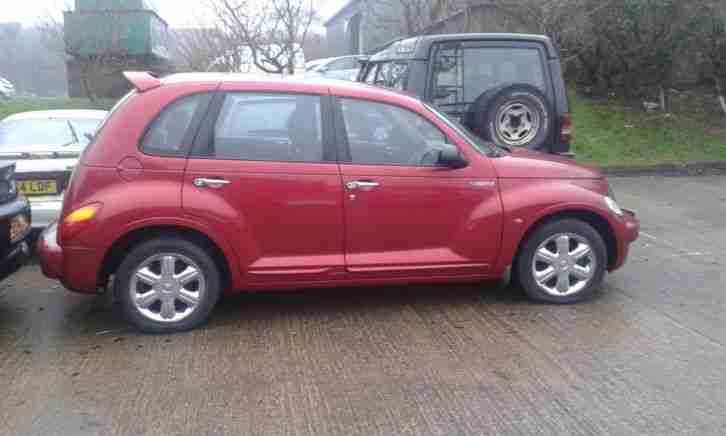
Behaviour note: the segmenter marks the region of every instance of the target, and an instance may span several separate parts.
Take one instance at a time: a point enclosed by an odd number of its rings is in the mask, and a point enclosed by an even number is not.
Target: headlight
[[[614,213],[619,216],[623,216],[623,214],[624,214],[622,210],[614,199],[608,196],[607,196],[605,197],[604,197],[606,205],[607,205],[610,210]]]

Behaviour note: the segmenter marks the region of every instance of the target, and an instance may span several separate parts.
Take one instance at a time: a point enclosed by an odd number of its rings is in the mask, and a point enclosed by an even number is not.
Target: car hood
[[[603,178],[602,172],[594,167],[580,164],[571,159],[554,155],[518,148],[514,148],[510,154],[492,160],[496,168],[497,173],[500,178],[567,179],[598,179]]]

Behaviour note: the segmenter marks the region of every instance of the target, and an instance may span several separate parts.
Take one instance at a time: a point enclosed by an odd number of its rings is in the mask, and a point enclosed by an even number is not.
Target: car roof
[[[107,113],[106,111],[98,110],[48,110],[46,111],[35,111],[19,113],[9,116],[4,120],[16,120],[39,119],[91,119],[102,120],[106,117]]]
[[[330,93],[335,95],[377,99],[381,101],[397,100],[402,103],[406,102],[412,105],[422,105],[421,101],[415,97],[397,91],[363,83],[319,77],[291,76],[286,77],[255,75],[240,73],[183,73],[170,75],[160,79],[148,73],[138,72],[127,72],[123,73],[139,91],[143,93],[154,88],[171,85],[185,85],[234,84],[261,92]]]
[[[463,34],[443,34],[427,35],[396,40],[389,43],[380,51],[371,56],[370,62],[386,60],[404,59],[408,60],[413,59],[427,59],[432,45],[436,43],[449,42],[482,41],[519,42],[534,42],[544,45],[547,52],[547,56],[551,58],[559,58],[558,51],[552,42],[550,38],[544,35],[509,33],[465,33]]]

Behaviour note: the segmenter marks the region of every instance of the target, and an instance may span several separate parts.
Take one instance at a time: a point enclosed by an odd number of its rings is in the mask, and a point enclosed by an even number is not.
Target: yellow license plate
[[[57,194],[58,190],[57,186],[57,182],[54,180],[26,180],[22,181],[17,181],[18,190],[25,195],[40,195]]]

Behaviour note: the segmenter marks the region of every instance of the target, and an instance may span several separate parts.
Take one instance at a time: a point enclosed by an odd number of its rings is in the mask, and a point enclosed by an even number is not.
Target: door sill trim
[[[355,267],[348,267],[346,270],[351,273],[383,272],[415,271],[430,270],[440,270],[463,269],[478,269],[487,270],[490,268],[490,264],[475,263],[468,263],[464,264],[432,264],[408,266],[401,265],[395,266],[377,266]]]

